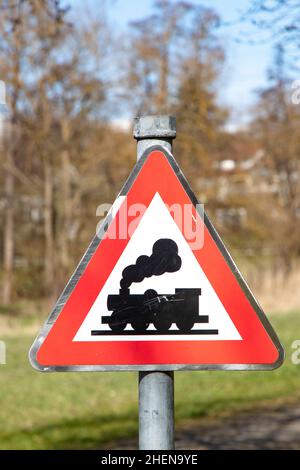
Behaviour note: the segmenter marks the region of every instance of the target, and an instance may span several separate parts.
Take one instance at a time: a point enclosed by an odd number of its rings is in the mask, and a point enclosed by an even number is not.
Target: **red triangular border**
[[[283,350],[273,330],[244,282],[211,224],[205,215],[205,223],[194,207],[196,220],[199,228],[204,228],[204,247],[199,250],[192,250],[194,254],[240,334],[243,340],[159,341],[132,341],[76,342],[72,341],[74,337],[130,239],[112,239],[107,236],[119,222],[120,210],[116,215],[103,238],[99,243],[75,286],[63,306],[57,318],[50,328],[49,322],[31,350],[31,359],[34,366],[42,370],[52,367],[65,370],[86,367],[104,369],[128,368],[149,369],[162,366],[181,368],[214,368],[225,367],[242,369],[251,368],[273,368],[279,366],[283,359]],[[154,149],[141,160],[134,170],[123,191],[127,196],[127,207],[136,202],[148,207],[157,191],[168,208],[174,204],[195,204],[195,198],[171,155],[167,154],[163,149]],[[128,226],[133,220],[134,216],[128,216]],[[82,270],[82,265],[77,269]]]

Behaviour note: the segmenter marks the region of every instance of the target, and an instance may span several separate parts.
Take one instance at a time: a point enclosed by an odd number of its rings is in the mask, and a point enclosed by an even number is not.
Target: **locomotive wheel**
[[[163,333],[163,332],[167,332],[170,328],[172,324],[172,320],[160,313],[158,313],[153,322],[154,325],[157,331]]]
[[[133,328],[137,333],[141,333],[146,331],[149,326],[150,323],[146,321],[145,320],[141,314],[141,318],[137,318],[131,321],[131,324]]]
[[[113,324],[110,322],[109,321],[109,326],[112,331],[118,333],[116,332],[121,332],[126,328],[127,324],[128,323],[123,323]],[[116,321],[116,322],[120,321],[121,323],[121,320],[117,311],[114,311],[111,316],[111,321]]]
[[[181,319],[176,321],[176,325],[179,330],[183,332],[189,332],[193,327],[195,323],[193,320],[187,317],[182,317]]]

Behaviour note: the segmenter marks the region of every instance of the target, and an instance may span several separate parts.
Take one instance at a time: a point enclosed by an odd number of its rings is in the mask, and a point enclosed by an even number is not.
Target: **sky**
[[[242,31],[250,25],[246,20],[246,24],[226,25],[220,29],[219,34],[226,51],[226,60],[223,73],[220,81],[218,91],[219,101],[233,108],[231,123],[234,128],[240,123],[246,122],[249,115],[249,109],[255,102],[255,91],[266,86],[267,71],[272,62],[272,42],[250,45],[245,39],[243,42],[237,41]],[[111,10],[111,19],[116,28],[125,30],[128,22],[142,18],[150,13],[153,0],[114,0]],[[251,4],[251,0],[188,0],[192,3],[213,8],[219,15],[225,24],[232,23],[242,15]],[[102,0],[86,0],[85,4],[88,4],[91,11],[100,12]],[[75,7],[80,4],[79,0],[69,0],[69,4]]]

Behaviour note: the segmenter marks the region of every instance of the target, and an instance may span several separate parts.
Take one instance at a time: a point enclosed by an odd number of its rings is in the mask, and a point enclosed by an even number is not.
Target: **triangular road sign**
[[[32,366],[42,371],[61,370],[157,370],[212,369],[272,369],[281,365],[285,353],[274,331],[249,289],[217,233],[195,197],[172,155],[160,146],[149,149],[139,160],[106,219],[92,242],[29,352]]]

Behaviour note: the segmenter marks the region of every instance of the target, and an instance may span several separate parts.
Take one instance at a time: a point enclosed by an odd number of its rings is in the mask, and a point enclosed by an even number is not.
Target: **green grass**
[[[25,335],[1,337],[7,344],[7,365],[0,366],[0,383],[1,397],[0,420],[0,449],[92,449],[118,438],[133,436],[137,433],[137,378],[135,373],[72,373],[42,374],[32,370],[26,357],[33,338]],[[291,363],[292,343],[295,339],[300,339],[300,312],[293,312],[283,315],[273,315],[272,322],[286,349],[286,361],[280,369],[270,372],[176,372],[176,407],[177,427],[185,420],[202,418],[206,419],[283,401],[292,401],[300,397],[300,368]]]

